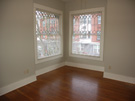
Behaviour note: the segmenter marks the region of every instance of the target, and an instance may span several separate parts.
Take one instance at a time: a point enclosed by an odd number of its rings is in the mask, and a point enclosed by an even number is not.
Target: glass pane
[[[72,45],[72,53],[75,54],[85,55],[96,56],[100,56],[100,43],[101,27],[101,13],[93,13],[95,14],[90,14],[78,15],[74,15],[73,18],[73,28]]]
[[[61,52],[61,44],[60,40],[61,40],[60,36],[61,36],[59,32],[59,16],[51,13],[43,12],[40,11],[36,11],[36,31],[37,41],[37,45],[38,59],[52,56],[59,55]]]

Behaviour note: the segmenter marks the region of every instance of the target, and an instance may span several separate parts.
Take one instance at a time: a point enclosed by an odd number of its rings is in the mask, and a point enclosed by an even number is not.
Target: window
[[[96,8],[92,9],[83,10],[75,11],[71,11],[70,14],[70,22],[69,26],[70,28],[69,33],[70,31],[69,40],[69,56],[77,57],[82,58],[92,59],[97,60],[103,60],[103,45],[104,27],[104,8]]]
[[[34,32],[35,36],[35,41],[36,63],[38,63],[46,61],[57,58],[62,57],[62,12],[48,7],[43,6],[36,4],[34,4],[34,8],[35,24],[35,34]]]

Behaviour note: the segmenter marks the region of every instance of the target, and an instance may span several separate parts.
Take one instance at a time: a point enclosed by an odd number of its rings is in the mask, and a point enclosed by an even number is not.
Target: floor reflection
[[[89,80],[77,77],[73,77],[72,80],[72,87],[73,97],[75,97],[74,94],[77,95],[79,96],[77,97],[81,97],[81,98],[85,96],[85,99],[89,99],[92,98],[96,99],[97,98],[98,88],[98,83],[96,81],[88,79]]]

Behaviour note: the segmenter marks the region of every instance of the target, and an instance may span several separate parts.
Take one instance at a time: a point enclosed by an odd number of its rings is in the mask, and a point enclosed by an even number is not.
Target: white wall
[[[2,87],[12,83],[28,77],[32,75],[34,75],[35,71],[34,58],[34,44],[33,37],[34,39],[33,30],[33,1],[31,0],[0,0],[0,87]],[[25,69],[29,69],[29,73],[28,74],[24,74]]]
[[[107,9],[106,29],[105,38],[105,49],[104,53],[105,53],[104,57],[105,71],[117,74],[128,76],[135,77],[135,0],[108,0]],[[112,67],[111,71],[107,68],[110,64]]]

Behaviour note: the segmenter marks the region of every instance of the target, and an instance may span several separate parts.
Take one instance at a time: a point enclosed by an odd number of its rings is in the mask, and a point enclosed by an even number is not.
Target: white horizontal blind
[[[61,38],[59,22],[59,15],[51,13],[38,10],[36,10],[36,33],[37,43],[37,47],[38,59],[49,57],[53,56],[58,55],[61,53]]]
[[[102,24],[101,22],[102,18],[101,20],[102,13],[100,12],[95,13],[97,12],[88,14],[73,15],[73,25],[72,42],[72,54],[77,54],[91,56],[95,56],[99,57],[100,55],[100,37],[102,33],[101,32],[101,26]]]

